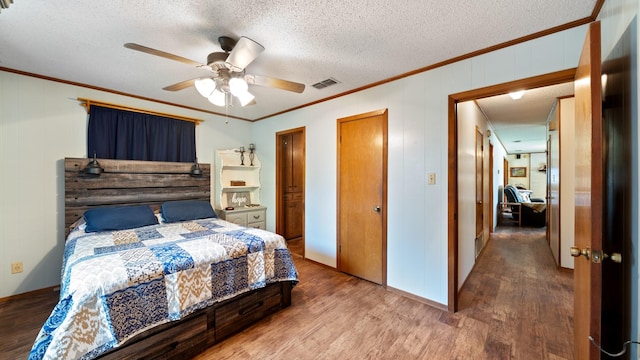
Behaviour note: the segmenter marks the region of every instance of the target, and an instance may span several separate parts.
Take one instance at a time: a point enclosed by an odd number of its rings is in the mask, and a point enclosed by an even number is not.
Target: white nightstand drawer
[[[247,222],[249,223],[262,222],[266,221],[266,212],[265,208],[260,210],[252,211],[247,213]]]
[[[227,213],[225,219],[227,221],[242,226],[247,226],[247,218],[246,213]]]

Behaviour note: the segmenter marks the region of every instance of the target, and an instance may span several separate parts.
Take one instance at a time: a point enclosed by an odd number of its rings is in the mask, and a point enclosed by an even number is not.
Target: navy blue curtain
[[[88,128],[88,157],[92,157],[95,151],[97,157],[111,159],[158,161],[183,162],[194,162],[196,157],[195,144],[195,123],[154,115],[115,109],[91,105],[90,110]]]

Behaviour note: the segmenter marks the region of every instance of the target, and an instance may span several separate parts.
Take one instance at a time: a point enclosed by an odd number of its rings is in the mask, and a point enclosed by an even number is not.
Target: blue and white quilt
[[[298,281],[297,272],[284,238],[268,231],[243,227],[218,219],[211,218],[177,223],[155,225],[122,231],[86,233],[81,229],[71,232],[66,243],[63,264],[60,300],[38,335],[30,354],[29,359],[90,359],[122,344],[128,339],[154,326],[183,318],[197,310],[248,291],[279,281]]]

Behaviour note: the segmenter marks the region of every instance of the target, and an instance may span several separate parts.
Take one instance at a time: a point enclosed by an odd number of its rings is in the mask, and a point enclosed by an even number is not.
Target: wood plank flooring
[[[298,255],[299,257],[303,257],[304,251],[303,247],[304,245],[304,240],[300,239],[295,239],[297,240],[289,240],[288,239],[287,244],[290,250],[293,255]]]
[[[301,282],[293,289],[292,306],[211,348],[195,359],[340,359],[572,359],[572,325],[573,284],[571,272],[556,269],[544,237],[544,230],[504,227],[495,232],[460,293],[460,311],[454,314],[439,310],[373,284],[295,256]],[[48,293],[29,299],[0,303],[0,358],[15,359],[26,358],[35,336],[57,300],[57,294]]]

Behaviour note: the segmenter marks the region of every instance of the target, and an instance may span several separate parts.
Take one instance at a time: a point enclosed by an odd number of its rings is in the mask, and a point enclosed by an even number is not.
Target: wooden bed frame
[[[148,205],[157,210],[163,202],[175,200],[210,200],[210,184],[211,166],[207,164],[199,164],[203,173],[203,177],[193,177],[189,174],[193,163],[183,163],[97,159],[105,171],[99,176],[88,176],[81,171],[89,163],[90,159],[78,158],[65,158],[65,227],[68,234],[70,226],[88,209],[99,206]],[[153,358],[188,359],[267,316],[291,305],[291,290],[293,286],[291,281],[273,283],[264,288],[248,292],[198,311],[181,320],[161,325],[136,336],[123,345],[99,357],[101,359],[149,359]]]

